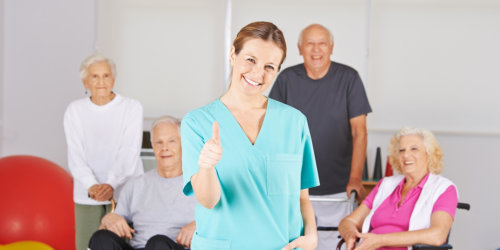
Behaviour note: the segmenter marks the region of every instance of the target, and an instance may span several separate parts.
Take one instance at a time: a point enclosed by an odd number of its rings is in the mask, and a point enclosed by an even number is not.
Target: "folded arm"
[[[384,246],[410,246],[416,244],[425,244],[438,246],[446,242],[447,236],[451,228],[453,221],[452,216],[446,212],[442,211],[435,211],[431,217],[431,224],[429,228],[418,230],[393,233],[379,234],[380,235],[368,233],[364,234],[358,233],[357,236],[363,240],[356,249],[362,250],[363,249],[372,249]]]

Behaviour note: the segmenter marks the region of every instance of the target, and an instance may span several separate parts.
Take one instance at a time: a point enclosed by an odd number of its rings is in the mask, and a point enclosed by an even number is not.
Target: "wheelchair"
[[[314,197],[310,197],[310,201],[313,202],[333,202],[344,203],[348,203],[348,214],[352,213],[356,208],[357,208],[358,204],[356,200],[357,193],[353,190],[351,193],[350,198],[326,198]],[[328,227],[318,226],[317,229],[319,231],[338,231],[338,227]]]
[[[310,201],[316,203],[323,203],[328,206],[333,203],[338,204],[345,204],[345,214],[342,216],[346,216],[351,213],[357,208],[358,204],[356,199],[357,195],[356,191],[352,191],[350,197],[350,198],[345,197],[345,198],[318,197],[310,197]],[[337,241],[336,242],[337,235],[328,233],[329,232],[338,231],[338,226],[330,226],[330,224],[327,226],[320,225],[318,220],[316,217],[316,221],[318,233],[318,238],[326,239],[327,241],[322,243],[323,249],[333,249]],[[321,238],[319,234],[323,232],[324,235]],[[317,246],[320,247],[320,245]]]
[[[412,249],[417,250],[415,249],[422,250],[434,250],[447,249],[445,250],[453,249],[452,245],[448,243],[450,234],[451,232],[451,228],[448,234],[447,238],[446,243],[439,246],[435,246],[422,244],[417,244],[412,246]],[[466,203],[459,202],[457,205],[457,209],[460,209],[469,211],[470,209],[470,204]],[[336,250],[341,250],[341,248],[344,243],[344,239],[340,239],[340,240],[337,246]]]

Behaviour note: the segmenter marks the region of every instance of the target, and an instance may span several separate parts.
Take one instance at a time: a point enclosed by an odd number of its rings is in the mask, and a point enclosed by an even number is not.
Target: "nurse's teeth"
[[[252,79],[245,78],[246,81],[252,85],[257,86],[260,84],[251,80]]]

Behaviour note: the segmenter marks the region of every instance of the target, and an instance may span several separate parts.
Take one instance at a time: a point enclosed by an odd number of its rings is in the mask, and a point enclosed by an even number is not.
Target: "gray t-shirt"
[[[133,248],[143,248],[149,238],[157,234],[165,235],[175,241],[178,233],[181,228],[195,219],[195,211],[196,201],[194,196],[188,197],[182,193],[183,181],[182,175],[174,178],[165,178],[160,176],[155,168],[138,177],[135,178],[126,183],[120,195],[115,212],[125,218],[129,223],[132,222],[135,232],[130,243]]]
[[[341,64],[332,61],[329,71],[322,79],[314,80],[308,77],[303,64],[295,65],[284,70],[278,77],[268,96],[296,108],[305,114],[307,118],[314,148],[320,181],[320,186],[311,189],[310,193],[314,195],[323,195],[344,192],[348,181],[351,167],[352,149],[352,138],[349,120],[354,117],[371,112],[371,108],[368,101],[363,84],[356,70],[348,66]]]

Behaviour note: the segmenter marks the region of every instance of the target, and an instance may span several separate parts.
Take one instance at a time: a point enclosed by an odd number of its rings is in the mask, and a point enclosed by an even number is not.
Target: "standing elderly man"
[[[297,108],[305,114],[308,120],[314,148],[321,186],[310,189],[312,197],[316,196],[336,198],[343,198],[349,195],[352,190],[356,190],[360,200],[366,195],[362,183],[362,175],[366,152],[367,139],[366,116],[371,110],[361,79],[357,71],[350,67],[330,60],[334,45],[333,37],[327,28],[318,24],[312,24],[302,31],[298,45],[300,55],[304,58],[304,63],[287,68],[278,77],[270,93],[270,97]],[[347,212],[347,206],[335,206],[325,203],[312,203],[317,217],[318,226],[336,226]],[[336,241],[336,237],[328,236],[324,233],[320,233],[318,249],[331,248],[334,242],[327,242],[326,238]]]
[[[125,185],[117,204],[116,211],[109,213],[103,217],[100,230],[93,234],[88,247],[93,250],[124,249],[183,249],[190,246],[191,240],[196,227],[194,220],[194,214],[196,203],[195,198],[184,196],[182,192],[183,184],[182,174],[180,128],[180,120],[169,116],[163,116],[153,123],[151,131],[151,140],[155,157],[157,162],[157,167],[130,181]],[[124,238],[130,239],[130,243],[126,242]],[[133,223],[133,230],[128,224]]]

